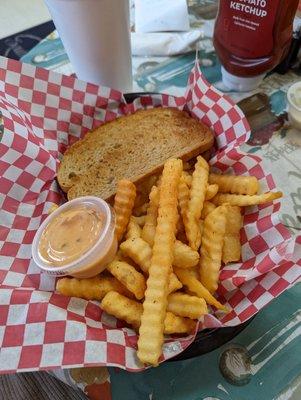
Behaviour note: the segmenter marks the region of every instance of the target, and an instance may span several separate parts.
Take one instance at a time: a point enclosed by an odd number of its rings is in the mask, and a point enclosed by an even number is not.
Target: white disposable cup
[[[132,77],[130,31],[129,8],[129,0],[45,0],[61,39],[78,78],[85,81],[105,86],[125,92],[132,91]]]

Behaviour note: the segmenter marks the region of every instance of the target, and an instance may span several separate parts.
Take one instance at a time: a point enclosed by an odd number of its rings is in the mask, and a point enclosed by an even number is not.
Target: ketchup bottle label
[[[276,14],[279,3],[279,0],[220,0],[219,16],[220,16],[218,31],[217,33],[220,41],[224,43],[228,51],[236,54],[236,56],[244,58],[258,58],[266,56],[272,52],[274,44],[273,41],[273,29],[275,22]],[[257,44],[255,45],[250,45],[250,41]]]

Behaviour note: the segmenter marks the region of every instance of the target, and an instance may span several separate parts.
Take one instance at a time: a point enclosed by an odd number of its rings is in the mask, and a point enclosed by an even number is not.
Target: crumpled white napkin
[[[175,31],[189,31],[189,21],[187,4],[186,0],[135,0],[135,31],[141,33],[152,32]]]
[[[201,39],[203,34],[201,30],[194,30],[186,32],[175,32],[137,33],[133,32],[131,33],[132,55],[137,56],[170,56],[184,53],[195,50],[197,41]]]
[[[202,30],[190,30],[187,2],[186,0],[135,0],[135,6],[134,10],[135,18],[135,32],[131,33],[132,51],[132,55],[137,56],[170,56],[184,53],[195,50],[197,41],[201,39],[202,35]]]

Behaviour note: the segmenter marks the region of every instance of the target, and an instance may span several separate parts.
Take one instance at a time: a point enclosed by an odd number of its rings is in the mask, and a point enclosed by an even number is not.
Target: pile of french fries
[[[257,178],[253,176],[220,175],[209,172],[209,165],[203,157],[198,156],[194,168],[178,159],[171,159],[166,162],[161,176],[152,176],[136,187],[132,182],[125,180],[119,181],[114,203],[116,218],[116,235],[119,242],[119,249],[115,258],[99,276],[89,279],[62,278],[57,281],[57,290],[62,294],[101,301],[101,308],[110,314],[126,322],[139,332],[137,355],[141,362],[153,366],[158,365],[165,334],[188,334],[194,330],[198,319],[208,312],[207,304],[225,312],[228,310],[213,296],[218,287],[219,275],[222,264],[239,261],[241,256],[240,231],[242,224],[241,207],[269,202],[282,196],[282,192],[270,192],[258,195],[259,185]]]

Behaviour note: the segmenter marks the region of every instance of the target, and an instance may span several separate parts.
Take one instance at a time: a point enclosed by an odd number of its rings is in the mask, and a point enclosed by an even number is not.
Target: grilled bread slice
[[[105,199],[109,199],[115,194],[117,181],[121,179],[128,179],[137,182],[148,176],[161,171],[166,160],[171,157],[177,157],[187,161],[212,147],[214,139],[212,133],[209,128],[191,117],[186,112],[173,108],[159,108],[140,110],[131,115],[125,116],[104,124],[92,132],[87,133],[85,137],[74,144],[65,152],[58,171],[58,183],[67,194],[69,200],[80,196],[89,195],[99,196]]]

